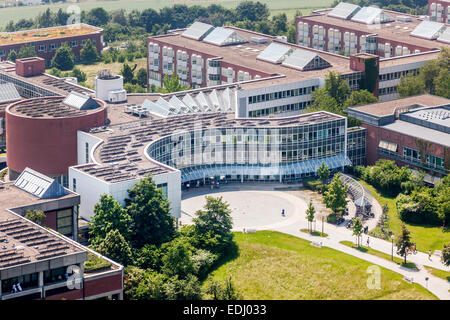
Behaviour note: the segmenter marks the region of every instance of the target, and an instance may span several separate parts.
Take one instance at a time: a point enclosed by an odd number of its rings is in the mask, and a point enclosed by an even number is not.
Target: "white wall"
[[[88,133],[82,131],[78,131],[77,134],[77,164],[80,165],[80,164],[93,163],[92,155],[93,151],[97,145],[101,143],[103,140]],[[89,160],[90,161],[86,162],[86,144],[87,142],[89,147],[88,149],[89,157],[88,155]]]
[[[91,221],[95,204],[99,201],[101,195],[105,193],[111,195],[123,206],[125,205],[125,200],[128,196],[128,190],[134,186],[140,179],[136,179],[114,183],[109,183],[79,170],[75,167],[69,167],[69,188],[74,191],[74,179],[76,179],[76,192],[80,194],[81,200],[79,213],[81,217]],[[176,218],[181,218],[181,172],[177,170],[172,172],[153,176],[155,184],[167,183],[168,191],[168,197],[171,207],[170,213]]]
[[[272,93],[282,91],[295,89],[316,86],[323,86],[324,81],[318,78],[314,79],[310,79],[291,83],[287,83],[273,86],[264,87],[248,90],[237,90],[237,98],[238,104],[241,99],[245,98],[245,106],[241,105],[238,105],[236,112],[237,116],[243,116],[247,117],[249,112],[252,111],[264,109],[279,106],[308,101],[312,100],[311,94],[304,95],[300,95],[295,97],[289,97],[270,101],[251,104],[248,103],[248,97],[252,96]],[[301,110],[294,113],[296,114],[300,114]]]

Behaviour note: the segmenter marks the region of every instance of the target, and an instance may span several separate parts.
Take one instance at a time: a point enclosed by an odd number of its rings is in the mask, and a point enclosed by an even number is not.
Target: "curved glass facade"
[[[322,162],[328,165],[330,169],[336,169],[351,164],[346,155],[346,123],[344,118],[328,120],[316,124],[300,123],[290,126],[270,127],[245,126],[230,128],[201,128],[172,134],[159,139],[151,143],[147,149],[148,156],[159,162],[171,166],[180,170],[182,174],[182,182],[211,178],[246,181],[282,181],[297,180],[310,175],[314,175]]]

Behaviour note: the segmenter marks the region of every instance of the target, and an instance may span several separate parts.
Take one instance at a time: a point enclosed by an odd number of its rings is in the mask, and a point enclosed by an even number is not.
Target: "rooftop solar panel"
[[[327,14],[330,16],[345,19],[349,19],[358,12],[361,8],[360,6],[354,4],[342,2],[341,2]]]
[[[450,44],[450,27],[447,27],[440,35],[437,39],[437,41],[438,41]]]
[[[412,36],[414,36],[431,40],[437,39],[440,35],[440,33],[444,31],[446,26],[442,23],[435,22],[431,21],[422,21],[411,33]]]
[[[16,101],[21,99],[21,98],[14,84],[10,83],[3,83],[5,84],[0,84],[0,103],[3,103]]]
[[[195,22],[182,33],[182,36],[193,39],[197,40],[201,40],[207,36],[214,28],[213,26],[205,23],[200,22],[196,21],[198,22]]]
[[[217,27],[203,39],[204,42],[220,46],[230,45],[244,43],[249,41],[234,30],[221,27]]]
[[[273,42],[258,55],[257,58],[258,59],[266,61],[273,63],[280,63],[293,51],[291,47],[277,43]]]

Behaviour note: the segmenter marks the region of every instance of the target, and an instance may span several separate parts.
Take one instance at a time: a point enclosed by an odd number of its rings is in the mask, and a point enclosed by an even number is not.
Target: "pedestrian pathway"
[[[440,299],[445,300],[450,300],[450,283],[444,280],[431,275],[422,265],[430,266],[442,270],[450,271],[450,268],[443,265],[437,257],[433,257],[431,262],[425,253],[418,252],[417,254],[408,256],[408,261],[414,262],[419,269],[419,271],[403,267],[395,263],[341,244],[340,241],[355,241],[355,237],[352,235],[352,231],[342,227],[336,226],[326,223],[324,225],[324,233],[328,234],[327,238],[312,236],[307,233],[301,232],[300,229],[307,228],[306,218],[305,221],[299,221],[294,224],[280,228],[271,228],[270,230],[282,232],[307,240],[317,242],[322,242],[322,245],[351,255],[396,272],[414,280],[414,282],[419,284],[426,288]],[[374,249],[392,255],[392,244],[384,240],[370,237],[370,247]],[[316,230],[321,232],[321,224],[318,224]],[[393,252],[395,257],[401,257],[396,254],[395,244]],[[363,236],[363,242],[365,245],[367,237]],[[428,282],[425,280],[428,276]]]

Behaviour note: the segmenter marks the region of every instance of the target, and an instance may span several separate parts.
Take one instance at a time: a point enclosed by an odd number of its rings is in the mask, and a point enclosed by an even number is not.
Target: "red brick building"
[[[430,20],[432,21],[441,22],[448,24],[450,24],[450,1],[448,0],[429,0],[428,3],[428,15],[430,16]]]
[[[367,129],[367,164],[372,165],[379,159],[388,159],[396,161],[400,165],[407,165],[411,167],[423,169],[432,175],[439,176],[448,174],[450,167],[450,100],[436,96],[426,95],[421,95],[392,101],[376,103],[347,109],[347,114],[364,122],[361,126]]]
[[[420,35],[420,28],[423,23],[427,24],[426,18],[372,7],[361,7],[349,3],[341,2],[335,8],[315,11],[313,14],[296,18],[296,43],[305,46],[336,53],[344,54],[348,56],[357,52],[377,54],[381,57],[389,58],[430,51],[445,46],[449,43],[438,38],[444,25],[433,25],[437,28],[435,32]],[[438,2],[449,3],[446,1],[433,1]]]
[[[81,245],[68,237],[76,238],[78,231],[77,212],[80,201],[80,196],[64,188],[54,180],[30,169],[26,169],[14,183],[0,183],[0,300],[29,300],[34,299],[59,300],[63,299],[74,300],[89,300],[103,298],[122,300],[123,284],[123,267],[116,263]],[[42,227],[22,217],[30,210],[43,211],[46,217],[42,222]],[[78,281],[72,283],[70,279]],[[19,290],[17,284],[21,284]]]
[[[101,53],[103,46],[103,29],[85,24],[79,24],[75,25],[70,25],[22,31],[4,33],[0,33],[0,60],[5,62],[12,50],[18,53],[21,47],[26,46],[34,46],[37,55],[45,60],[48,67],[50,62],[56,51],[63,43],[67,43],[71,47],[76,59],[80,57],[80,51],[87,40],[91,40],[97,48],[98,52]]]

